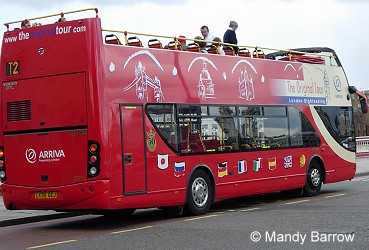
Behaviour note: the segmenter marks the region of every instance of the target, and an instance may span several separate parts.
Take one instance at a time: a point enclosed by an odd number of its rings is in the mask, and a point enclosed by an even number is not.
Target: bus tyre
[[[184,207],[184,213],[187,215],[199,215],[206,214],[209,210],[212,204],[213,196],[213,188],[212,183],[208,175],[202,170],[196,170],[191,176],[187,190],[187,201]]]
[[[322,172],[321,167],[317,161],[313,160],[312,160],[309,166],[309,168],[307,174],[306,183],[303,190],[304,190],[304,194],[307,196],[315,196],[319,194],[321,189],[322,183],[322,176],[323,176]]]

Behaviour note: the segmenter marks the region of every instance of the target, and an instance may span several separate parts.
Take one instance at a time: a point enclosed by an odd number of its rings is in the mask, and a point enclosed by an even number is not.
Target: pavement
[[[56,212],[52,210],[17,210],[11,211],[6,209],[3,203],[3,200],[0,191],[0,227],[29,223],[50,220],[76,216],[80,215],[84,215],[87,213],[65,212]],[[357,161],[357,168],[355,178],[360,176],[369,175],[369,157],[360,157],[356,159]],[[1,185],[0,190],[1,192]]]

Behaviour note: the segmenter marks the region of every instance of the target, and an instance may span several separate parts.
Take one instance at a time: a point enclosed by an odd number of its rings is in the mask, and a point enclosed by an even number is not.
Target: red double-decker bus
[[[353,179],[355,172],[355,149],[353,115],[351,96],[357,90],[349,85],[338,57],[332,49],[318,48],[278,51],[265,55],[259,47],[251,54],[241,45],[238,56],[227,50],[225,55],[219,55],[219,43],[209,47],[207,53],[201,53],[195,40],[188,39],[188,51],[182,51],[177,38],[173,37],[166,50],[161,43],[170,37],[148,35],[148,45],[142,43],[144,34],[103,30],[96,12],[96,17],[34,26],[26,29],[11,29],[12,23],[7,23],[2,43],[1,60],[1,85],[0,174],[4,204],[9,209],[97,210],[120,210],[130,212],[137,208],[183,206],[186,212],[197,215],[206,213],[215,200],[285,190],[302,191],[309,196],[317,195],[323,184]]]

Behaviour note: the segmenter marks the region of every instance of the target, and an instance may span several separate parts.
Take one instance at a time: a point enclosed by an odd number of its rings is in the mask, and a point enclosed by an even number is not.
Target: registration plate
[[[35,199],[56,199],[57,197],[57,192],[45,191],[41,191],[43,192],[35,192]]]

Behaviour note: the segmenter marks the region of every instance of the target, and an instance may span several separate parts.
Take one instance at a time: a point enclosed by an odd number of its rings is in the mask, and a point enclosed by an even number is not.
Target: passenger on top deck
[[[221,55],[225,55],[225,53],[222,47],[221,46],[220,44],[218,49],[218,44],[214,44],[212,45],[216,46],[219,51],[220,56]],[[212,40],[215,42],[221,43],[223,41],[218,37],[216,37]]]
[[[182,51],[187,51],[186,38],[184,35],[180,35],[178,38],[178,40],[181,44],[182,48]]]
[[[194,42],[200,45],[199,46],[201,50],[202,53],[208,53],[206,49],[206,44],[208,44],[204,41],[198,41],[200,40],[204,40],[201,36],[197,36],[193,39],[197,40]]]
[[[236,44],[238,43],[236,35],[236,32],[235,32],[238,27],[238,23],[234,21],[230,21],[229,27],[227,31],[225,33],[223,37],[223,42],[225,43]],[[238,53],[238,46],[232,46],[236,54]],[[226,47],[227,46],[223,47],[226,48]]]
[[[214,41],[212,40],[216,37],[213,34],[209,33],[209,29],[207,25],[206,27],[205,25],[201,27],[200,30],[202,35],[204,39],[205,40],[210,41]],[[211,42],[207,42],[206,46],[207,45],[211,45],[212,44]]]
[[[60,17],[56,23],[61,22],[63,22],[67,21],[65,17]]]
[[[25,20],[21,22],[21,26],[22,30],[23,28],[27,28],[31,27],[31,24],[29,20],[27,19],[25,19]]]

